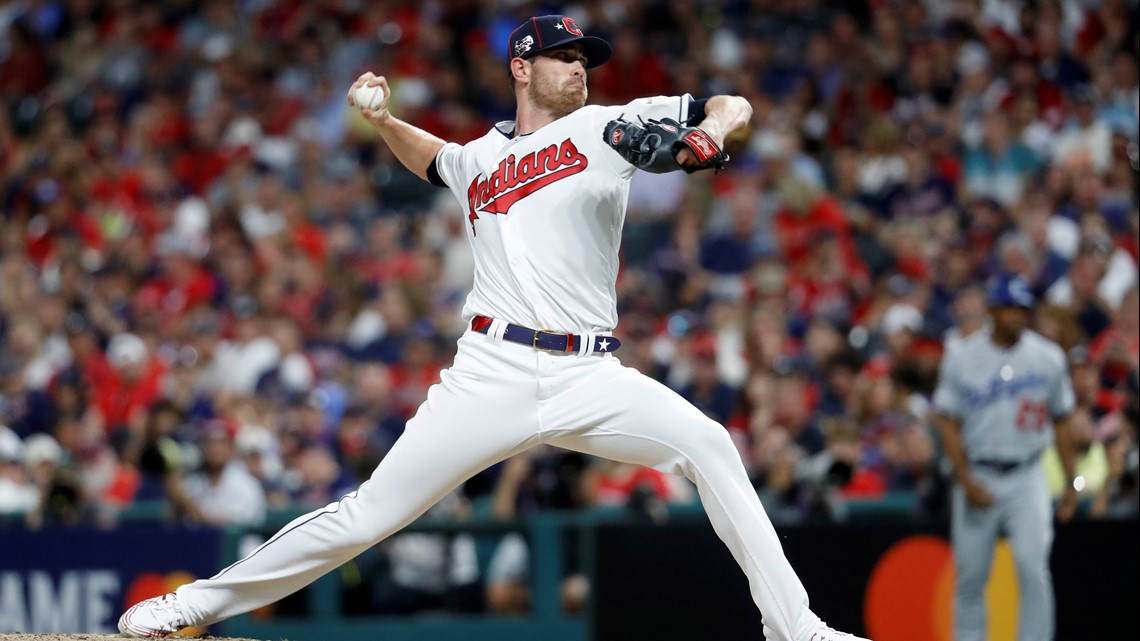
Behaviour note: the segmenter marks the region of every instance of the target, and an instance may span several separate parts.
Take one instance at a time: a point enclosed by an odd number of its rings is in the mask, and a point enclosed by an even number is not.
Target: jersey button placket
[[[510,220],[505,214],[500,226],[503,239],[503,246],[509,262],[512,268],[518,268],[518,259],[515,251],[513,247],[514,241],[514,236]]]
[[[527,268],[528,264],[525,259],[528,246],[517,230],[517,225],[512,225],[509,218],[504,218],[501,225],[501,233],[504,251],[514,277],[524,289],[536,291],[538,286]],[[538,312],[534,307],[535,300],[531,299],[532,312]]]
[[[543,317],[545,294],[543,286],[535,276],[534,264],[541,261],[532,260],[531,253],[541,249],[530,245],[519,230],[519,225],[515,224],[503,231],[503,245],[515,279],[522,287],[522,291],[531,292],[527,297],[527,301],[530,305],[530,312],[536,319]]]

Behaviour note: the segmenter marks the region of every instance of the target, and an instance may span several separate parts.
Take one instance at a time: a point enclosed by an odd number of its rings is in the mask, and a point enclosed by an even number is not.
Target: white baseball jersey
[[[617,323],[615,282],[619,267],[618,254],[630,182],[636,169],[605,143],[602,135],[607,122],[622,115],[628,120],[670,117],[683,123],[688,119],[691,96],[643,98],[624,106],[586,106],[531,133],[513,138],[514,121],[501,122],[481,138],[464,145],[448,143],[438,152],[435,168],[464,208],[475,259],[474,285],[463,310],[465,320],[478,314],[533,328],[572,333],[611,332]]]
[[[1071,414],[1076,401],[1068,374],[1065,356],[1060,347],[1036,333],[1025,330],[1017,344],[1006,350],[992,343],[989,331],[979,331],[956,344],[944,357],[934,401],[936,409],[961,421],[963,445],[968,458],[1014,462],[1026,460],[1045,449],[1053,440],[1052,418]]]
[[[672,390],[600,351],[550,352],[472,329],[460,336],[453,365],[442,372],[407,427],[364,485],[338,502],[295,519],[260,548],[212,577],[177,589],[178,619],[146,625],[173,607],[136,606],[123,615],[119,628],[143,636],[183,624],[208,624],[264,605],[295,591],[407,525],[475,473],[540,443],[686,476],[695,484],[714,528],[745,572],[753,601],[763,614],[764,637],[792,641],[840,637],[811,611],[805,589],[783,553],[780,540],[751,484],[737,449],[727,431]],[[633,167],[602,141],[605,124],[618,116],[687,120],[691,98],[683,97],[643,99],[622,107],[585,107],[530,134],[513,138],[514,123],[501,123],[487,135],[464,146],[447,143],[436,157],[435,172],[464,205],[476,265],[474,287],[463,312],[467,319],[477,314],[537,329],[589,334],[611,331],[616,323],[615,286],[621,228]]]

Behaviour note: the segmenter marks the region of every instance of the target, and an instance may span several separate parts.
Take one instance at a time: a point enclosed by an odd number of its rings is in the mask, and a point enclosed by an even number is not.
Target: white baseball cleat
[[[127,637],[142,638],[157,638],[164,637],[183,628],[188,627],[182,614],[177,593],[172,592],[161,596],[144,600],[129,608],[119,619],[118,626],[120,633]]]

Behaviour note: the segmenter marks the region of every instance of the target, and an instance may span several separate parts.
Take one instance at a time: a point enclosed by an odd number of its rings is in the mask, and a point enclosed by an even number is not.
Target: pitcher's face
[[[585,67],[586,59],[579,46],[571,45],[540,53],[531,60],[532,80],[527,89],[530,99],[535,106],[558,117],[564,116],[584,106],[588,96]]]

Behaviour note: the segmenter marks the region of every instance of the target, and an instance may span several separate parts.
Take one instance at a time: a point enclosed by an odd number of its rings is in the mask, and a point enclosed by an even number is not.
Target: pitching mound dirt
[[[97,634],[0,634],[0,641],[124,641],[124,637],[119,635]],[[183,637],[175,636],[167,638],[206,639],[213,641],[256,641],[251,639],[220,638],[209,636],[203,636]]]

